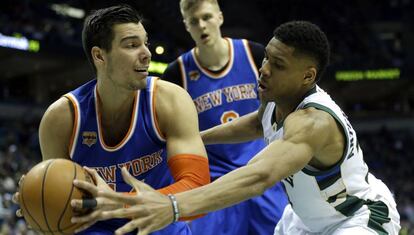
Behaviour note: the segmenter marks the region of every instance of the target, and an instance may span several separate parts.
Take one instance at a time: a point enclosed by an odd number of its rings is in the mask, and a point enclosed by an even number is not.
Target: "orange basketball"
[[[64,159],[51,159],[40,163],[34,166],[26,175],[19,190],[20,196],[20,205],[26,222],[31,226],[33,230],[39,231],[45,234],[73,234],[75,229],[83,224],[74,224],[70,221],[74,213],[73,209],[70,204],[71,199],[80,199],[91,196],[73,185],[73,179],[83,180],[93,182],[92,178],[89,173],[84,170],[81,166],[74,162]]]

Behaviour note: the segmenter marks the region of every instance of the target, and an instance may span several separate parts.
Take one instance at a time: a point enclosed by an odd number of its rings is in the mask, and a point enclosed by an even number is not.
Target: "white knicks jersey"
[[[331,229],[353,215],[359,210],[370,210],[371,214],[368,225],[379,232],[385,231],[381,225],[390,221],[388,204],[395,208],[395,201],[385,203],[382,196],[385,185],[370,174],[368,172],[368,168],[363,159],[363,154],[357,141],[356,133],[348,121],[346,116],[335,102],[331,99],[329,95],[317,86],[307,94],[304,99],[295,110],[311,107],[328,112],[342,127],[345,134],[346,146],[341,160],[335,165],[328,170],[320,171],[309,165],[308,165],[300,171],[282,181],[288,195],[291,204],[294,211],[311,232],[322,232]],[[275,140],[283,138],[283,123],[272,123],[272,116],[277,108],[275,103],[271,102],[266,105],[262,120],[264,135],[267,144]],[[377,186],[382,184],[384,187]]]

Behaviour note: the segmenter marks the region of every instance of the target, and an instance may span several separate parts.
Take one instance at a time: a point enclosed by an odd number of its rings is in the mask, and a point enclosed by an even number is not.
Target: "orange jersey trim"
[[[159,78],[154,78],[155,80],[154,79],[152,86],[153,84],[152,97],[152,104],[153,120],[155,128],[159,136],[165,141],[165,136],[161,131],[158,124],[158,117],[155,106],[156,102],[156,93],[157,89],[156,82],[158,79]]]
[[[78,128],[79,118],[79,109],[77,103],[77,102],[74,97],[73,98],[71,94],[67,94],[63,96],[68,99],[72,105],[72,106],[74,110],[74,116],[73,127],[71,136],[68,148],[68,152],[70,156],[71,159],[74,151],[73,147],[77,138],[78,132],[79,126]]]
[[[182,57],[181,55],[178,59],[178,62],[180,70],[181,76],[183,87],[186,91],[188,89],[187,86],[187,78],[185,68]]]
[[[249,44],[247,40],[243,39],[242,41],[248,58],[250,64],[253,71],[254,71],[257,80],[259,78],[259,74],[257,66],[255,64],[253,56],[251,52],[251,49]]]

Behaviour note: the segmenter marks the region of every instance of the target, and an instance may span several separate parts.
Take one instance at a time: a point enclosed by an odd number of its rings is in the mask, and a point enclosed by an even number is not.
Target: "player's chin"
[[[130,82],[128,86],[130,90],[136,90],[145,89],[146,87],[147,82],[146,81],[146,77],[137,76],[131,81]]]
[[[268,102],[269,100],[265,91],[261,90],[259,90],[259,98],[261,102]]]

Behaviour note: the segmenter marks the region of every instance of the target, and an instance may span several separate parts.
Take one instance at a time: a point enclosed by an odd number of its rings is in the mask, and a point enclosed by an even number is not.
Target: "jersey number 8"
[[[226,123],[231,121],[239,117],[239,114],[236,112],[232,110],[231,111],[227,111],[222,114],[221,117],[221,123]]]

